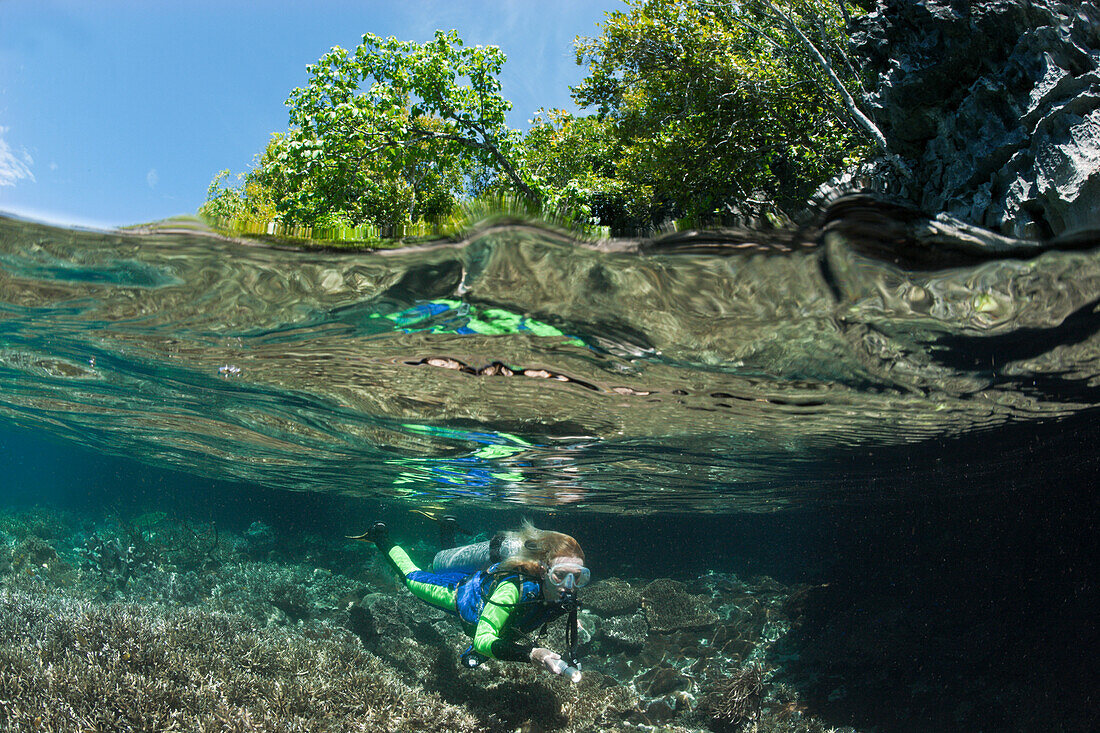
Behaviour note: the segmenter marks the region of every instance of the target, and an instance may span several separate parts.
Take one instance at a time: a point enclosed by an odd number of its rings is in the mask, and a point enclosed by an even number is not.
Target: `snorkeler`
[[[459,617],[464,630],[474,641],[462,654],[462,663],[471,668],[490,658],[502,661],[529,661],[577,682],[582,678],[576,656],[578,621],[576,591],[590,581],[590,571],[585,567],[583,550],[573,537],[558,532],[538,530],[526,521],[518,532],[500,532],[489,541],[441,551],[434,560],[432,572],[419,569],[403,549],[392,542],[385,524],[378,522],[365,534],[348,538],[373,542],[403,579],[405,586],[419,599]],[[566,640],[569,658],[527,640],[527,636],[566,614]]]

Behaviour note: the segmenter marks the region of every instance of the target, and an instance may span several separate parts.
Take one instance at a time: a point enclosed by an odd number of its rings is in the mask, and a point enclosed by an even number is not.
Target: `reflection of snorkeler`
[[[503,532],[484,542],[441,551],[435,558],[432,571],[419,570],[404,550],[391,541],[384,523],[376,523],[369,531],[352,539],[374,542],[403,578],[405,586],[419,599],[458,616],[466,633],[474,640],[461,656],[464,664],[471,668],[490,658],[505,661],[529,661],[577,682],[581,676],[576,658],[578,624],[576,590],[588,584],[591,572],[585,567],[583,551],[575,539],[562,533],[539,530],[526,521],[519,532]],[[533,632],[543,633],[548,623],[566,614],[568,658],[525,639]],[[453,519],[444,518],[442,532],[454,531]]]

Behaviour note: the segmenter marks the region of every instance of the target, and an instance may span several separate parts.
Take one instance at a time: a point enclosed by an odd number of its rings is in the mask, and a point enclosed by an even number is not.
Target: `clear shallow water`
[[[1100,376],[1100,254],[1086,239],[1054,248],[975,236],[868,205],[847,205],[832,211],[825,229],[715,237],[688,235],[656,242],[583,244],[531,225],[489,228],[463,241],[382,253],[304,252],[225,239],[204,231],[160,227],[144,233],[74,232],[0,217],[0,420],[156,465],[285,489],[433,500],[560,505],[617,511],[764,510],[921,490],[943,456],[977,443],[1043,452],[1043,443],[1002,436],[1058,435],[1060,422],[1092,419]],[[981,450],[962,459],[973,474],[1009,474],[1018,461]],[[938,490],[967,491],[975,481]]]

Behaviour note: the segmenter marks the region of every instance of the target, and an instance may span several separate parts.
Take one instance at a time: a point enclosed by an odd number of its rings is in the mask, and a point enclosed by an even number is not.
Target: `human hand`
[[[540,664],[553,674],[562,675],[568,678],[573,682],[579,682],[581,678],[581,672],[562,659],[560,654],[544,648],[533,648],[530,654],[531,661],[537,664]]]
[[[544,666],[549,671],[555,674],[559,674],[564,663],[561,659],[561,655],[546,648],[535,647],[530,653],[530,657],[531,661],[538,665]]]

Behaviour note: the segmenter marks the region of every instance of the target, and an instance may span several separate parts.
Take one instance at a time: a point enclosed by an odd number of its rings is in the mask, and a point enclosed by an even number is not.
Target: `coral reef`
[[[459,654],[469,642],[454,619],[400,591],[378,554],[347,543],[307,536],[288,537],[259,521],[236,533],[156,511],[129,517],[113,513],[96,521],[38,510],[30,514],[0,514],[0,644],[6,643],[0,674],[0,726],[10,730],[153,729],[175,726],[190,730],[380,730],[595,731],[647,729],[700,732],[714,722],[696,710],[716,680],[769,640],[759,633],[761,600],[735,576],[708,575],[689,586],[673,580],[604,579],[585,590],[580,640],[585,678],[577,686],[531,666],[490,662],[470,671],[459,664]],[[564,649],[564,626],[553,623],[540,643]]]
[[[918,615],[889,601],[879,586],[786,585],[767,577],[747,577],[712,571],[692,580],[610,578],[584,589],[580,643],[584,679],[576,685],[529,665],[490,661],[471,671],[458,662],[469,641],[455,619],[399,590],[379,554],[329,538],[285,535],[264,524],[234,532],[158,514],[90,521],[39,512],[32,521],[1,514],[0,573],[0,730],[349,731],[359,730],[560,731],[654,730],[776,733],[854,731],[834,725],[897,723],[909,714],[947,730],[1036,719],[1036,710],[1022,702],[1006,707],[992,692],[956,699],[946,713],[932,712],[930,705],[944,706],[936,675],[952,675],[953,688],[962,690],[973,667],[950,659],[976,658],[1012,635],[1003,630],[956,639],[957,617],[937,618],[937,605]],[[538,641],[549,648],[564,649],[564,624],[554,623]],[[1026,676],[1019,681],[999,678],[996,686],[1025,701]],[[1083,719],[1063,710],[1047,714],[1068,730]],[[929,650],[949,662],[925,668],[919,664]]]
[[[587,608],[602,617],[610,617],[631,614],[640,608],[642,599],[641,593],[633,588],[627,581],[616,578],[608,578],[592,584],[585,592],[584,604]]]
[[[95,605],[54,595],[45,596],[6,591],[0,592],[0,727],[12,731],[65,730],[314,731],[479,731],[483,728],[470,713],[397,679],[377,657],[362,649],[355,637],[337,627],[319,626],[309,636],[278,629],[260,629],[239,616],[184,609],[168,611],[142,606]]]
[[[719,617],[710,609],[705,598],[687,593],[686,586],[681,582],[669,579],[657,579],[648,584],[642,591],[643,606],[649,626],[652,631],[670,631],[674,630],[704,628],[713,625]]]

